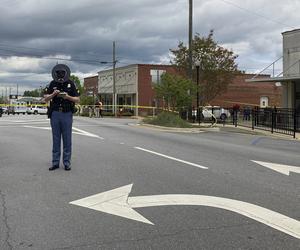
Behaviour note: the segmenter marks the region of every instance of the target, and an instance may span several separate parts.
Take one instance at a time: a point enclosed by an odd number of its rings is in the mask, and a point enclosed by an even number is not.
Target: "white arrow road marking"
[[[102,140],[105,139],[99,136],[85,131],[80,129],[76,128],[73,127],[73,129],[72,133],[75,134],[82,135],[90,137],[98,138]],[[46,130],[51,130],[51,127],[42,127],[28,126],[24,126],[22,127],[28,128],[32,128]]]
[[[286,165],[280,164],[271,163],[267,162],[257,161],[252,160],[252,162],[256,163],[263,166],[278,172],[289,176],[290,174],[290,172],[299,173],[300,173],[300,167]]]
[[[147,152],[153,154],[166,158],[176,161],[190,165],[200,168],[204,169],[208,169],[207,167],[203,166],[193,163],[183,160],[169,156],[156,152],[149,150],[139,147],[133,147],[136,149]]]
[[[255,220],[294,237],[300,239],[300,221],[293,219],[281,214],[259,206],[241,201],[218,197],[211,196],[178,194],[146,196],[128,197],[133,184],[125,186],[101,193],[78,200],[70,202],[71,204],[119,216],[153,225],[154,224],[131,208],[174,205],[189,205],[206,206],[228,210],[245,216]]]
[[[70,202],[70,204],[76,205],[89,208],[95,210],[119,216],[138,221],[154,225],[154,224],[132,209],[128,202],[128,196],[131,191],[132,185],[133,184],[118,188],[91,196],[78,200]]]

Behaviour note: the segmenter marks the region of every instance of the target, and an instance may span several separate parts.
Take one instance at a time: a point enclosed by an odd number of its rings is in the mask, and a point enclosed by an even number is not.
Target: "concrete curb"
[[[138,126],[142,127],[151,128],[157,130],[169,132],[173,132],[188,133],[200,133],[205,131],[209,131],[218,132],[221,130],[217,127],[213,127],[189,128],[183,128],[167,127],[155,125],[142,123],[139,123]]]

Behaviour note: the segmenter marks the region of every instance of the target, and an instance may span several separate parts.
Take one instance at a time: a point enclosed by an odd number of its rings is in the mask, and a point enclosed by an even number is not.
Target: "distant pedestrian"
[[[243,120],[249,121],[250,119],[251,110],[250,107],[245,107],[243,111]]]
[[[118,117],[121,117],[123,113],[123,109],[122,105],[119,109],[119,112],[117,114]]]
[[[192,110],[192,119],[193,123],[195,123],[197,116],[197,111],[193,105]]]
[[[90,118],[92,118],[93,114],[93,107],[91,104],[89,107],[88,105],[89,117]]]
[[[95,105],[95,114],[96,118],[103,117],[102,115],[102,111],[103,107],[102,103],[100,100],[96,102]]]

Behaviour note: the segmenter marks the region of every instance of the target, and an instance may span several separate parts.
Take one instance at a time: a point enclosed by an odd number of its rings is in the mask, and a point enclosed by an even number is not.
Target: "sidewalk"
[[[252,128],[239,126],[235,127],[234,125],[230,125],[226,124],[224,127],[222,124],[216,124],[215,126],[211,126],[211,124],[204,123],[200,123],[200,127],[190,128],[181,128],[167,127],[148,124],[143,123],[139,118],[139,126],[144,127],[153,128],[151,129],[162,131],[178,132],[185,133],[199,133],[207,131],[216,132],[220,132],[225,131],[223,132],[239,133],[256,135],[273,137],[274,138],[292,140],[300,140],[300,133],[296,133],[296,138],[293,138],[293,136],[284,134],[274,133],[273,134],[269,131],[260,130],[258,129],[252,130]],[[199,124],[192,124],[195,126],[199,126]]]
[[[221,131],[233,132],[240,133],[255,134],[257,135],[268,136],[276,138],[294,140],[300,140],[300,133],[296,133],[296,138],[292,138],[294,137],[291,135],[276,133],[271,133],[271,131],[268,131],[257,129],[252,130],[252,129],[253,128],[240,126],[236,127],[233,125],[227,125],[223,126],[222,124],[217,124],[216,126],[220,128]]]

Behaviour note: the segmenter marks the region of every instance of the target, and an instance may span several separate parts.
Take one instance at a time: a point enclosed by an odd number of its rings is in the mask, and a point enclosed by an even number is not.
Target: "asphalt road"
[[[172,249],[300,249],[300,173],[296,173],[300,167],[299,142],[254,135],[223,132],[213,132],[185,133],[164,131],[138,126],[138,120],[106,118],[102,119],[74,117],[72,169],[69,173],[61,168],[53,172],[47,171],[51,164],[51,150],[52,144],[49,120],[42,116],[19,116],[3,116],[0,120],[0,249]],[[288,176],[258,164],[253,161],[281,164],[297,167]],[[93,209],[69,203],[74,201],[111,190],[114,196],[104,193],[93,199]],[[285,216],[283,220],[276,218],[278,214]],[[127,216],[126,218],[111,213]],[[287,225],[288,229],[284,229],[283,224]],[[131,184],[124,188],[116,189]]]

